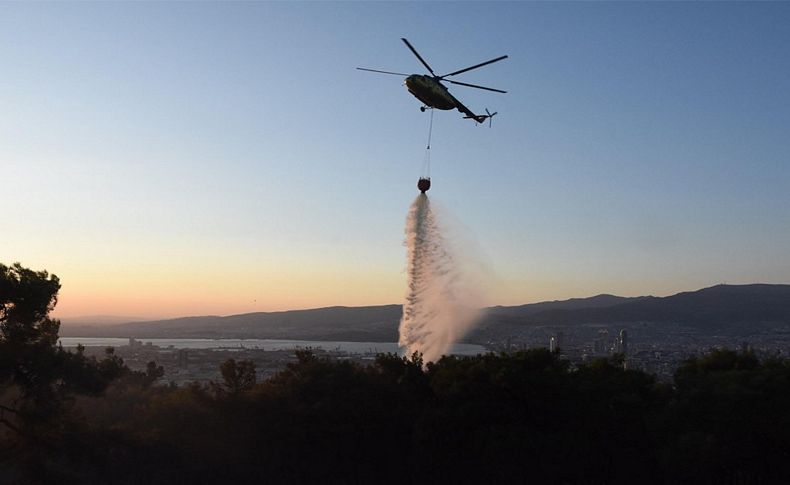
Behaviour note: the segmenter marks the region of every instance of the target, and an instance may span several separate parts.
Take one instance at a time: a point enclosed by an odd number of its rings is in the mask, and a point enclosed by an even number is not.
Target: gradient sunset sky
[[[235,313],[343,305],[401,303],[406,291],[404,221],[422,167],[429,116],[403,87],[401,78],[357,71],[359,67],[423,74],[424,69],[399,39],[406,36],[438,73],[446,73],[508,53],[510,59],[456,77],[461,81],[508,90],[501,94],[450,85],[450,91],[474,111],[499,111],[491,129],[462,119],[458,112],[436,112],[432,149],[432,197],[472,233],[492,275],[490,304],[517,304],[598,294],[665,295],[720,283],[790,283],[790,3],[111,3],[0,3],[0,164],[2,168],[0,262],[55,272],[63,283],[56,317],[103,314],[148,317]]]

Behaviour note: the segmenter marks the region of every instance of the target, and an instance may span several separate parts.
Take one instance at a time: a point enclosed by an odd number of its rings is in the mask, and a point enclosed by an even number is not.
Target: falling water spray
[[[409,210],[406,225],[407,267],[408,289],[400,326],[399,344],[409,355],[420,352],[426,362],[438,360],[441,356],[449,353],[453,344],[462,338],[480,318],[482,303],[482,291],[475,271],[470,271],[469,260],[460,256],[459,247],[451,247],[448,229],[439,219],[426,194],[422,193],[416,197]]]

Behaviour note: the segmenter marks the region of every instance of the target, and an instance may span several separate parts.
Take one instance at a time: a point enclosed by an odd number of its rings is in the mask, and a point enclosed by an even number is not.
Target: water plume
[[[468,261],[459,256],[459,248],[450,246],[450,229],[443,225],[437,216],[437,211],[431,205],[427,195],[423,193],[417,196],[410,208],[406,223],[407,271],[408,289],[399,331],[399,345],[410,355],[415,352],[420,352],[425,362],[437,361],[442,355],[448,354],[454,344],[468,332],[481,316],[482,298],[481,286]]]

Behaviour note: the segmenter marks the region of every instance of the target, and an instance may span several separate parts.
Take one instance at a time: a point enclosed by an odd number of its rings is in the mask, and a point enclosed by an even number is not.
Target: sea
[[[186,339],[153,338],[149,339],[135,339],[144,345],[150,343],[161,348],[190,349],[207,349],[226,350],[239,349],[284,350],[314,348],[329,351],[345,352],[351,354],[373,355],[381,353],[388,353],[403,354],[400,348],[396,342],[359,342],[259,339]],[[58,339],[64,348],[75,347],[81,344],[86,347],[120,347],[129,345],[130,339],[126,338],[82,337],[63,337]],[[453,355],[466,356],[488,353],[487,349],[481,345],[457,343],[453,345],[449,353]]]

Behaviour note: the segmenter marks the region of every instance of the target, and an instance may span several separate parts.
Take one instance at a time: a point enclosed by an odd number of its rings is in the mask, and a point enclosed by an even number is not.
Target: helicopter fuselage
[[[414,74],[407,77],[404,82],[409,92],[428,107],[444,110],[451,110],[458,107],[458,102],[449,92],[446,87],[432,76]]]
[[[408,75],[404,73],[357,67],[358,70],[368,71],[391,75],[406,76],[404,83],[410,93],[425,105],[419,108],[423,112],[428,108],[434,108],[442,110],[449,110],[456,109],[463,114],[465,119],[471,119],[480,124],[487,119],[490,120],[497,112],[491,113],[486,109],[486,115],[477,115],[450,94],[447,88],[441,81],[453,84],[502,93],[507,91],[451,80],[446,78],[470,71],[506,59],[507,55],[502,56],[462,69],[439,76],[433,70],[406,38],[400,38],[424,66],[431,75],[422,75],[416,74]]]

